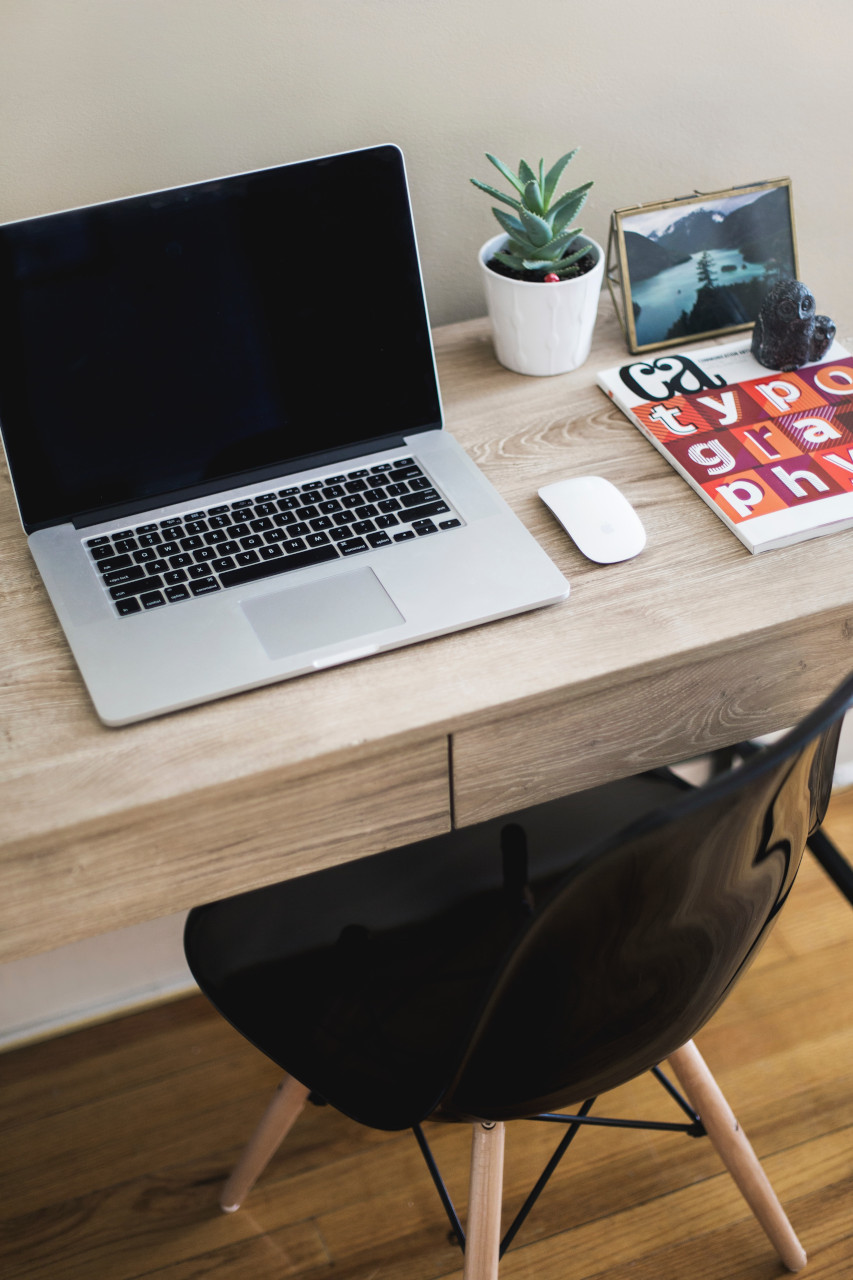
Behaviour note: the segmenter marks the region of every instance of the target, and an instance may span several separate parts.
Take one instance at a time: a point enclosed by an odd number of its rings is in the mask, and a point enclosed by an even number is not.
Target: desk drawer
[[[684,760],[714,748],[790,726],[822,700],[853,666],[853,647],[849,633],[833,623],[822,628],[795,629],[786,637],[755,636],[752,645],[665,670],[648,670],[630,680],[556,694],[551,701],[452,736],[454,824],[461,827],[641,771]]]
[[[66,942],[172,912],[447,831],[450,827],[447,738],[442,737],[392,750],[351,752],[317,772],[282,770],[264,773],[6,845],[0,861],[0,961],[56,947]]]

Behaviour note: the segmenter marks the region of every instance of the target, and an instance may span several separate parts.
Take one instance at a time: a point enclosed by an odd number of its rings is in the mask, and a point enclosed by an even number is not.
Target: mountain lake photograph
[[[797,267],[789,182],[785,181],[708,196],[698,196],[641,209],[616,211],[624,242],[624,254],[621,259],[623,295],[628,316],[634,315],[635,349],[741,328],[754,322],[768,288],[780,279],[796,279]]]

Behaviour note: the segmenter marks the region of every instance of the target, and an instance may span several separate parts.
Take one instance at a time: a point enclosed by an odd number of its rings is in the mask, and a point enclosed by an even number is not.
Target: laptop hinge
[[[342,462],[377,452],[408,447],[403,436],[395,435],[359,441],[357,445],[330,450],[230,476],[222,477],[204,484],[181,488],[165,494],[151,495],[132,502],[75,514],[70,520],[74,527],[80,529],[110,521],[124,519],[153,509],[197,500],[230,489],[261,484],[272,479],[315,469],[332,467]],[[68,522],[66,518],[26,528],[28,533],[37,528]],[[418,434],[425,430],[436,430],[434,425],[411,433]]]

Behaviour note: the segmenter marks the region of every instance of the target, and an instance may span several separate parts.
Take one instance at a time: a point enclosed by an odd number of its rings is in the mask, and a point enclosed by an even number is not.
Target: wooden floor
[[[281,1276],[336,1280],[419,1280],[460,1276],[460,1259],[411,1135],[370,1133],[326,1108],[309,1108],[240,1213],[227,1216],[216,1210],[217,1189],[277,1082],[277,1071],[208,1009],[202,998],[193,998],[0,1056],[0,1276],[54,1280],[201,1280],[276,1280]],[[697,1041],[752,1140],[810,1256],[810,1280],[851,1280],[853,1263],[853,912],[808,856],[790,902],[755,967]],[[720,1166],[706,1138],[586,1130],[579,1138],[503,1262],[501,1280],[630,1280],[765,1280],[785,1273]],[[517,1207],[557,1139],[549,1126],[520,1122],[509,1127],[505,1207]],[[429,1126],[452,1192],[464,1209],[469,1134],[461,1127]],[[650,1077],[608,1095],[609,1111],[674,1119],[669,1101]],[[853,791],[836,798],[828,828],[853,853]]]

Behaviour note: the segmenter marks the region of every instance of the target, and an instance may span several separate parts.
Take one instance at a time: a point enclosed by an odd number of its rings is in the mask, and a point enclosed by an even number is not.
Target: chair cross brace
[[[500,1245],[498,1257],[502,1257],[523,1224],[582,1125],[678,1132],[694,1137],[705,1136],[706,1130],[698,1114],[658,1067],[654,1067],[651,1072],[690,1119],[687,1123],[632,1120],[588,1115],[596,1100],[592,1098],[584,1102],[576,1114],[544,1113],[527,1118],[534,1121],[561,1123],[567,1126],[566,1131],[537,1181],[505,1233]],[[453,1203],[420,1125],[414,1125],[413,1131],[451,1226],[452,1233],[464,1254],[466,1237]]]

